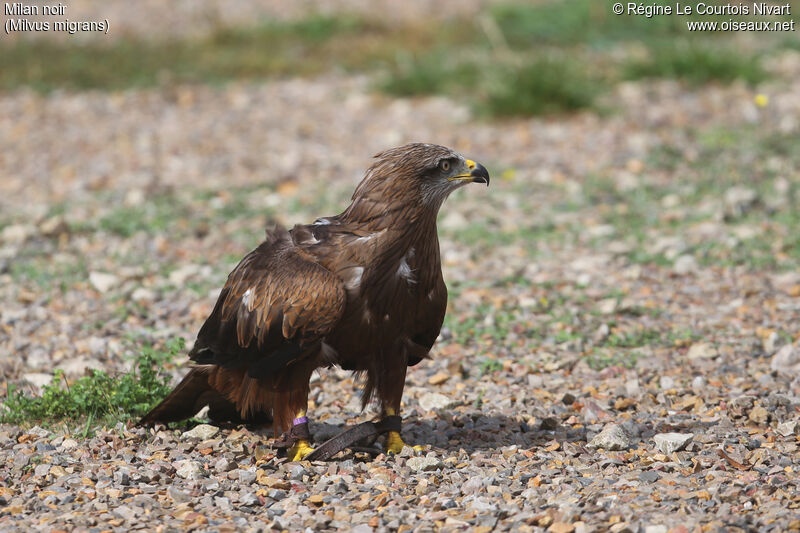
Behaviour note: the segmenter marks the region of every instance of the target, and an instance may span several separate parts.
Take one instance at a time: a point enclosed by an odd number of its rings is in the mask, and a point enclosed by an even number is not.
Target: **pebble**
[[[430,392],[422,395],[418,400],[420,407],[426,411],[433,411],[439,409],[444,409],[448,407],[452,404],[451,398],[441,393]]]
[[[783,422],[778,424],[777,429],[778,434],[782,436],[786,437],[794,435],[800,435],[800,422],[794,420]]]
[[[256,479],[256,470],[254,467],[249,469],[238,469],[238,479],[241,485],[250,485],[254,483]]]
[[[629,435],[620,425],[614,424],[609,424],[604,427],[602,431],[593,437],[591,441],[587,444],[587,447],[598,449],[602,449],[610,451],[625,450],[632,446],[632,441]]]
[[[419,472],[424,472],[437,470],[443,467],[443,463],[438,459],[434,457],[411,457],[406,461],[407,466],[413,470]]]
[[[770,366],[773,371],[783,372],[789,374],[796,375],[800,375],[800,346],[793,344],[787,344],[778,350],[773,357]]]
[[[684,434],[672,432],[668,433],[662,433],[654,435],[655,447],[663,454],[668,455],[674,452],[683,450],[692,440],[694,436],[693,434]]]
[[[766,424],[769,419],[769,413],[765,407],[761,406],[757,406],[752,409],[748,415],[749,420],[750,420],[756,424],[761,425]]]
[[[192,501],[191,495],[173,486],[167,487],[167,493],[170,498],[177,503],[186,503]]]
[[[201,465],[195,461],[189,460],[182,460],[177,463],[176,473],[180,478],[196,480],[205,477],[205,471]]]
[[[9,225],[3,228],[0,232],[0,242],[7,244],[21,244],[36,232],[35,227],[28,225],[16,224],[18,225]]]
[[[680,275],[684,275],[696,272],[699,266],[697,260],[691,255],[682,255],[675,259],[673,269],[675,273]]]
[[[219,433],[219,429],[218,427],[206,424],[199,424],[188,431],[184,432],[180,437],[185,440],[189,439],[206,440],[211,439]]]
[[[702,342],[700,343],[696,343],[691,346],[687,354],[688,359],[692,360],[703,359],[708,359],[717,357],[719,353],[716,347],[709,343]]]
[[[89,280],[91,284],[96,290],[102,294],[109,292],[113,288],[119,285],[120,282],[118,277],[113,274],[107,273],[106,272],[92,271],[89,275]]]

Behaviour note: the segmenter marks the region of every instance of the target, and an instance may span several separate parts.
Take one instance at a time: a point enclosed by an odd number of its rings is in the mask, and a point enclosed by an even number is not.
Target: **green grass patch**
[[[57,286],[63,292],[76,283],[86,280],[88,276],[87,266],[83,258],[71,258],[54,261],[49,255],[41,254],[36,251],[29,252],[29,248],[18,255],[16,259],[9,264],[9,272],[15,283],[33,285],[41,289],[49,289]]]
[[[12,90],[25,86],[48,92],[56,88],[117,90],[181,83],[219,84],[234,80],[258,80],[275,77],[316,75],[338,70],[379,73],[377,88],[395,96],[442,94],[465,100],[486,117],[502,117],[555,114],[597,108],[596,97],[622,79],[658,77],[676,78],[691,83],[745,81],[754,85],[767,76],[759,62],[768,52],[797,45],[794,40],[769,36],[750,46],[756,52],[732,53],[735,35],[727,32],[691,33],[684,26],[689,17],[669,16],[654,17],[613,15],[610,5],[589,0],[552,1],[548,2],[495,4],[471,19],[428,19],[410,22],[371,20],[355,15],[313,15],[293,21],[263,21],[248,27],[220,28],[203,37],[160,40],[121,39],[63,43],[46,40],[19,40],[6,46],[0,58],[0,90]],[[697,17],[707,21],[721,17]]]
[[[33,397],[24,395],[21,390],[9,385],[6,397],[0,410],[0,422],[14,424],[28,423],[51,424],[63,421],[87,421],[87,426],[93,423],[110,423],[123,422],[141,417],[166,396],[171,389],[169,375],[160,374],[157,370],[184,350],[184,340],[180,338],[168,343],[163,351],[146,346],[135,359],[133,369],[130,373],[114,376],[103,371],[93,370],[90,376],[85,376],[68,383],[62,371],[57,370],[50,384],[43,387],[41,396]]]
[[[545,45],[573,46],[577,43],[597,46],[616,43],[620,41],[637,41],[678,36],[685,34],[682,17],[669,16],[648,18],[641,16],[617,16],[612,13],[610,4],[587,0],[569,0],[530,4],[524,3],[501,4],[492,7],[490,12],[511,46],[521,49]]]
[[[478,106],[479,110],[490,116],[501,117],[550,115],[592,108],[595,104],[595,98],[601,90],[601,81],[593,78],[586,72],[586,66],[575,61],[540,58],[516,68],[510,67],[501,70],[494,83],[488,86],[486,97]]]
[[[632,348],[660,344],[662,340],[662,333],[655,329],[638,329],[631,332],[617,333],[611,334],[601,345],[616,348]]]
[[[767,78],[767,73],[762,67],[757,56],[726,48],[718,48],[708,44],[698,44],[682,40],[652,46],[646,58],[630,60],[623,66],[623,76],[629,79],[654,78],[679,79],[694,85],[699,85],[711,82],[720,82],[729,83],[740,79],[754,86]]]
[[[247,28],[222,28],[203,38],[190,38],[179,40],[151,41],[122,38],[109,43],[97,41],[66,45],[45,40],[22,40],[7,46],[0,60],[0,88],[9,90],[24,85],[45,91],[63,87],[74,89],[122,89],[152,86],[164,82],[221,82],[236,78],[254,78],[278,75],[317,73],[328,69],[328,55],[321,50],[335,37],[355,33],[364,29],[362,23],[351,17],[313,17],[291,22],[269,22]]]
[[[636,364],[645,354],[638,350],[622,349],[603,349],[601,350],[596,350],[589,354],[585,358],[586,362],[591,369],[598,371],[613,366],[618,366],[631,369],[636,366]]]

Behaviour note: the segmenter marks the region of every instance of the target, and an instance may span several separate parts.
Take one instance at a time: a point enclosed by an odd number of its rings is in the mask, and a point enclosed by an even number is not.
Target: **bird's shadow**
[[[542,423],[532,427],[516,418],[502,415],[483,415],[474,418],[464,417],[438,416],[422,417],[411,416],[403,420],[403,439],[410,445],[429,445],[436,450],[455,452],[462,450],[470,454],[482,450],[493,450],[514,445],[519,449],[534,449],[551,445],[555,441],[562,444],[568,442],[583,447],[586,443],[586,429],[577,430],[546,420]],[[314,443],[319,444],[339,434],[348,427],[343,423],[312,422],[309,427]],[[264,426],[247,426],[250,430],[271,440],[274,432],[269,424]]]
[[[448,417],[419,419],[412,417],[404,421],[403,432],[404,439],[411,444],[431,445],[433,448],[455,452],[461,450],[470,454],[483,450],[496,450],[504,447],[515,446],[519,449],[546,447],[556,441],[560,443],[567,442],[586,445],[586,431],[569,430],[564,426],[547,422],[532,427],[516,418],[503,415],[482,415],[474,420]]]

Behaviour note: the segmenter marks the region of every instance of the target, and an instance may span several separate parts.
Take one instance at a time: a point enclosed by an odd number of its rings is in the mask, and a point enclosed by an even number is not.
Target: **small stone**
[[[618,298],[607,298],[598,302],[597,306],[600,313],[605,315],[612,314],[615,312],[618,306]]]
[[[669,376],[661,376],[659,380],[659,385],[662,390],[667,390],[671,389],[675,387],[675,382],[673,378]]]
[[[426,411],[433,411],[437,409],[443,409],[448,407],[452,404],[451,399],[443,394],[433,392],[435,393],[424,393],[419,399],[419,404],[422,409]]]
[[[238,470],[238,479],[241,484],[245,485],[249,485],[255,482],[257,476],[255,467],[248,469],[242,469]]]
[[[789,374],[800,374],[800,347],[791,344],[787,344],[778,350],[773,357],[770,366],[773,371],[783,372]]]
[[[180,463],[176,470],[176,475],[182,478],[187,479],[196,480],[205,477],[205,471],[199,463],[189,460],[178,461]]]
[[[443,463],[438,459],[434,457],[412,457],[407,460],[406,465],[415,471],[420,472],[433,471],[443,467]]]
[[[287,493],[285,490],[279,489],[270,489],[267,493],[268,497],[274,500],[281,500],[287,497]]]
[[[92,286],[100,293],[106,293],[119,283],[118,277],[109,273],[93,271],[89,275],[89,280]]]
[[[207,440],[213,438],[219,431],[218,427],[207,424],[199,424],[190,430],[185,432],[180,437],[185,440],[188,439]]]
[[[655,448],[667,456],[673,452],[682,450],[693,440],[693,434],[683,434],[671,432],[672,433],[663,433],[654,435]]]
[[[86,375],[89,369],[102,370],[106,367],[98,359],[79,356],[74,358],[67,359],[58,364],[58,368],[64,371],[67,376],[81,376]]]
[[[147,288],[140,287],[131,292],[131,299],[136,302],[151,301],[155,300],[155,293]]]
[[[630,437],[622,427],[616,424],[609,424],[589,442],[587,446],[591,448],[597,449],[601,448],[605,450],[614,451],[628,449],[632,444]]]
[[[306,501],[312,505],[319,507],[323,504],[323,496],[320,494],[315,494],[308,497]]]
[[[231,508],[230,499],[226,497],[216,496],[215,495],[214,500],[215,506],[223,510],[230,510]]]
[[[571,523],[559,522],[553,522],[548,529],[549,532],[556,533],[571,533],[575,530],[575,526]]]
[[[167,487],[167,494],[174,502],[179,503],[187,503],[193,499],[188,493],[184,492],[173,486]]]
[[[240,495],[239,499],[239,503],[243,506],[254,506],[259,504],[259,500],[257,496],[252,492],[247,492]]]
[[[696,343],[691,346],[687,354],[688,359],[692,360],[703,359],[709,359],[717,357],[719,353],[715,346],[709,343],[702,342],[700,343]]]
[[[270,488],[276,488],[285,490],[289,490],[291,487],[291,483],[285,480],[267,475],[266,471],[262,469],[258,469],[256,476],[256,481],[258,484],[266,486]]]
[[[131,522],[135,521],[138,517],[138,513],[130,507],[126,505],[119,505],[112,511],[116,514],[125,520]]]
[[[800,435],[800,422],[794,420],[783,422],[778,424],[777,429],[778,434],[782,436],[787,437],[794,435]]]
[[[285,465],[285,470],[288,474],[289,479],[298,481],[302,480],[304,476],[308,474],[308,470],[300,464],[294,463],[289,464]]]
[[[607,323],[602,323],[598,328],[592,335],[592,339],[595,344],[600,344],[604,342],[608,338],[610,334],[610,329]]]
[[[758,193],[753,189],[741,186],[735,186],[726,190],[724,196],[724,200],[727,214],[731,216],[738,217],[745,213],[758,199]]]
[[[769,417],[769,413],[765,407],[761,406],[755,406],[750,412],[748,416],[749,420],[759,425],[765,425],[768,421]]]
[[[169,276],[169,282],[175,286],[182,286],[190,278],[198,274],[201,270],[201,266],[194,264],[187,264],[171,272]]]
[[[446,382],[450,377],[450,375],[445,373],[440,372],[432,376],[428,379],[428,383],[432,385],[440,385]]]
[[[482,489],[483,485],[483,478],[479,476],[473,476],[461,485],[461,494],[466,495],[473,494],[478,492]]]
[[[47,385],[51,383],[53,376],[50,374],[44,373],[34,372],[32,373],[26,373],[22,375],[23,379],[38,389],[40,389]]]
[[[235,464],[224,457],[220,457],[214,464],[214,470],[217,472],[228,472],[232,470],[237,466]]]
[[[696,392],[701,392],[705,389],[706,385],[706,379],[702,376],[696,376],[692,381],[691,385],[692,389]]]
[[[694,256],[690,255],[680,255],[675,261],[673,266],[673,270],[676,274],[680,275],[684,275],[698,271],[698,263]]]
[[[47,464],[40,464],[35,467],[34,471],[34,475],[38,477],[45,477],[49,473],[51,465]]]
[[[652,524],[644,526],[644,533],[668,533],[668,527],[665,525],[655,525]]]
[[[784,344],[781,336],[777,332],[773,331],[762,340],[762,346],[764,351],[767,355],[771,355],[775,354],[780,347]]]
[[[0,242],[11,244],[20,244],[26,240],[35,233],[35,227],[28,225],[8,225],[0,233]]]
[[[642,393],[640,384],[638,378],[633,378],[626,381],[625,385],[625,389],[627,396],[634,398],[639,397]]]
[[[48,218],[41,221],[38,226],[39,232],[43,235],[49,237],[56,237],[65,233],[69,233],[69,227],[63,216],[55,216]]]
[[[122,469],[122,468],[115,471],[114,470],[113,479],[115,483],[121,485],[126,486],[130,485],[130,471],[126,468]]]
[[[639,480],[648,483],[652,483],[660,479],[660,475],[657,471],[653,470],[643,471],[639,476]]]

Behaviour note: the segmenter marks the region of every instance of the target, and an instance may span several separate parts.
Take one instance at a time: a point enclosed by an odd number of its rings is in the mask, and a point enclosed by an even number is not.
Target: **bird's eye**
[[[446,160],[440,162],[439,166],[442,171],[446,171],[445,172],[450,170],[450,162]]]

